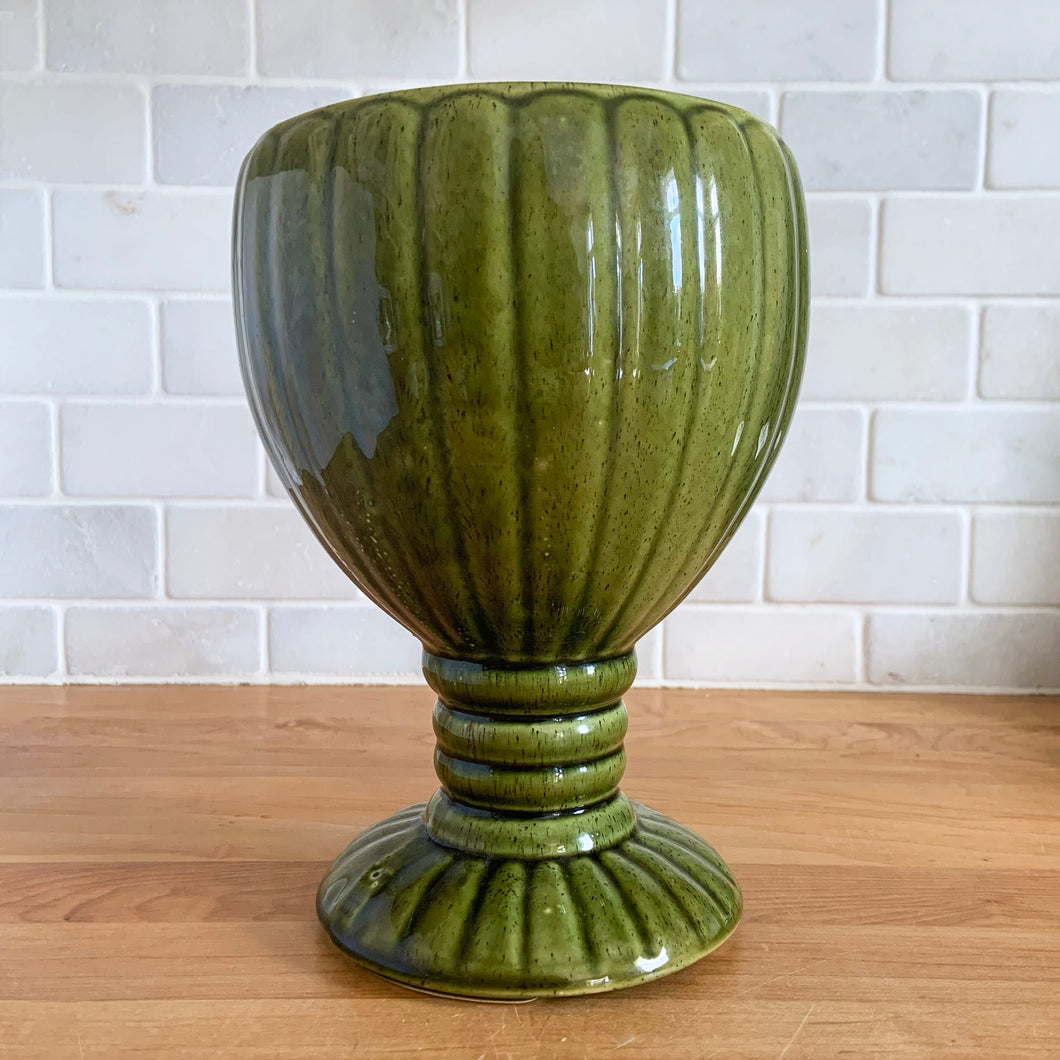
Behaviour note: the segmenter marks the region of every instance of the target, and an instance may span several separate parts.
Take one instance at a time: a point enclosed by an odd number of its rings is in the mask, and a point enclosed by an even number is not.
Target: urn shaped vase
[[[698,835],[621,793],[627,713],[622,698],[635,675],[634,645],[693,589],[739,526],[777,455],[795,404],[806,332],[808,283],[804,207],[796,167],[774,130],[748,113],[702,99],[637,88],[577,84],[517,83],[424,88],[353,100],[292,118],[264,134],[242,165],[235,208],[234,277],[238,335],[247,394],[270,459],[321,544],[362,591],[423,643],[423,673],[435,694],[437,793],[368,829],[338,856],[319,888],[318,914],[334,941],[360,963],[408,986],[493,999],[585,993],[633,984],[683,968],[725,941],[741,914],[740,890],[719,854]]]

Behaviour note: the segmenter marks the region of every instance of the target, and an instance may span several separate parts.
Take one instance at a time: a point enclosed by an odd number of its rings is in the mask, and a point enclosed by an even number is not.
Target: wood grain
[[[1024,1058],[1060,1055],[1060,700],[1041,698],[665,691],[632,692],[625,790],[706,835],[725,855],[745,887],[746,915],[732,942],[693,968],[628,992],[518,1005],[466,1003],[409,992],[361,970],[332,948],[313,918],[313,892],[328,862],[358,830],[432,791],[430,695],[425,688],[10,688],[0,691],[0,1059],[107,1060],[118,1057],[237,1058],[411,1057],[465,1058],[594,1057],[814,1058],[823,1057]]]

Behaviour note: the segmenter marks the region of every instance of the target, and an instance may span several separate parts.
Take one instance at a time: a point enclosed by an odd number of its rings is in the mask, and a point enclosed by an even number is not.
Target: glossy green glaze
[[[645,819],[619,791],[626,717],[620,698],[634,677],[633,645],[690,591],[737,529],[774,460],[793,411],[805,344],[808,279],[802,195],[792,158],[770,127],[742,111],[688,96],[599,85],[491,84],[402,91],[328,107],[277,125],[251,150],[239,178],[235,219],[235,296],[244,377],[253,412],[272,461],[322,543],[359,587],[424,643],[426,676],[440,698],[435,717],[440,790],[417,823],[361,838],[340,858],[321,890],[320,913],[337,943],[386,975],[437,989],[503,997],[600,989],[671,971],[713,947],[735,925],[739,894],[716,854],[710,864],[729,882],[728,919],[706,913],[679,887],[687,916],[648,914],[675,899],[674,870],[641,851]],[[552,940],[554,967],[530,958],[541,923],[536,898],[587,915],[572,873],[599,874],[618,851],[639,851],[610,905],[633,910],[643,953],[586,941],[594,958],[574,955],[570,923]],[[488,953],[510,899],[470,898],[446,933],[423,928],[417,912],[394,938],[371,927],[381,908],[423,888],[423,910],[456,864],[491,888],[518,874],[527,914],[510,930],[529,939],[491,991]],[[468,962],[479,938],[482,956],[462,980],[453,956]],[[615,939],[628,938],[628,923],[613,911]],[[330,889],[338,873],[349,885],[347,898]]]

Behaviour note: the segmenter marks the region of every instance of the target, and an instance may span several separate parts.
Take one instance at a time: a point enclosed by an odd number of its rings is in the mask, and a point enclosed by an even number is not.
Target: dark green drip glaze
[[[789,425],[802,369],[809,292],[803,195],[790,154],[770,127],[734,107],[647,89],[526,83],[417,89],[343,103],[294,118],[267,133],[246,158],[236,191],[234,283],[244,380],[269,456],[319,539],[358,586],[424,643],[426,678],[438,694],[436,767],[443,787],[429,804],[369,829],[335,864],[321,888],[320,913],[335,940],[367,964],[406,983],[479,996],[578,993],[636,982],[680,967],[717,945],[735,927],[740,897],[724,863],[697,837],[621,795],[626,716],[621,697],[634,678],[633,645],[694,587],[737,528],[763,483]]]

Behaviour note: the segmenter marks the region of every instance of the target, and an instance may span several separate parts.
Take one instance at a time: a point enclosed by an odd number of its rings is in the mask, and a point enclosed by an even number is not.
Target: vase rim
[[[378,102],[405,102],[415,105],[426,105],[465,95],[492,95],[502,100],[515,102],[555,94],[585,95],[601,101],[615,100],[654,99],[681,110],[687,110],[697,106],[727,112],[741,122],[750,121],[768,126],[768,122],[738,106],[695,94],[635,84],[585,81],[539,80],[490,80],[480,81],[416,85],[385,90],[334,102],[291,117],[278,124],[283,125],[311,114],[332,114],[347,108]]]

